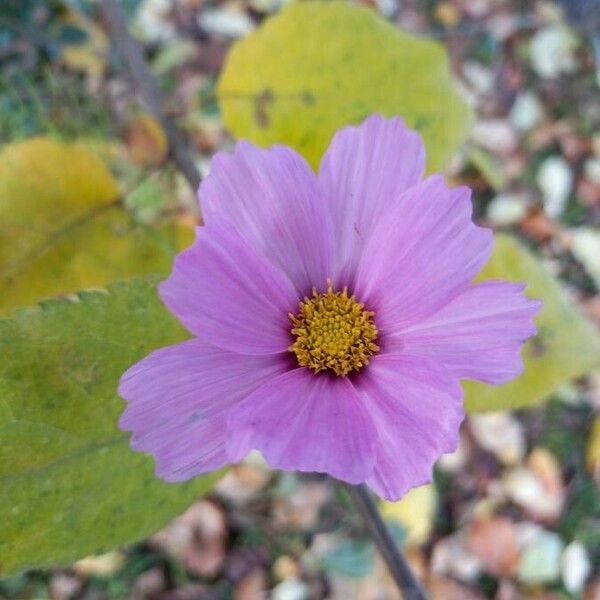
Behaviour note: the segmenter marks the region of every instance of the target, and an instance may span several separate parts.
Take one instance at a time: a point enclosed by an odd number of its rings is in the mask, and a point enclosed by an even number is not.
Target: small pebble
[[[251,32],[254,28],[254,24],[251,18],[245,12],[222,9],[207,9],[202,11],[199,17],[199,24],[207,33],[231,39],[243,37]]]
[[[589,227],[580,227],[572,231],[571,250],[576,259],[582,264],[589,275],[594,281],[598,289],[600,289],[600,231]]]
[[[471,133],[471,137],[475,143],[495,154],[502,155],[508,154],[515,150],[518,144],[517,136],[509,122],[504,119],[491,119],[487,120],[480,120],[474,126]]]
[[[510,412],[496,412],[485,414],[472,414],[469,419],[471,431],[478,445],[485,450],[493,454],[505,465],[515,465],[521,461],[524,455],[526,446],[525,435],[522,423]]]
[[[587,159],[584,165],[584,172],[586,179],[595,184],[600,185],[600,157],[593,157]]]
[[[496,196],[491,200],[487,208],[487,217],[494,225],[501,226],[508,226],[519,222],[525,217],[528,211],[525,201],[521,196],[509,193],[503,193]]]
[[[588,554],[584,545],[577,541],[572,541],[565,549],[561,558],[561,574],[564,585],[568,592],[572,594],[580,594],[591,571],[591,567]]]
[[[169,16],[172,6],[170,0],[143,0],[136,12],[133,25],[134,31],[145,41],[152,43],[158,43],[172,40],[177,37],[176,29]]]
[[[488,68],[475,61],[466,61],[463,67],[463,76],[465,80],[473,90],[475,92],[480,95],[486,94],[492,91],[494,87],[494,75],[491,69]]]
[[[49,585],[51,597],[54,600],[72,600],[80,596],[82,584],[75,576],[65,573],[57,573],[52,576]]]
[[[536,179],[539,189],[542,191],[544,211],[549,217],[554,218],[560,217],[564,211],[570,194],[572,189],[573,179],[573,175],[570,165],[560,156],[553,156],[546,159],[541,165],[538,171]]]
[[[540,30],[531,38],[530,45],[531,59],[533,68],[541,77],[551,79],[556,78],[561,75],[575,72],[578,67],[575,54],[578,44],[577,39],[569,28],[559,25],[553,25]]]
[[[563,542],[559,535],[552,532],[541,530],[537,534],[523,549],[521,555],[518,568],[518,577],[522,582],[530,584],[540,584],[553,582],[559,579],[561,564],[561,556],[564,546]]]
[[[276,586],[272,591],[271,596],[272,600],[308,600],[309,596],[309,588],[305,583],[297,579],[287,579]]]
[[[397,14],[399,10],[400,6],[399,4],[400,0],[376,0],[376,5],[379,12],[385,17],[389,19],[393,18]]]
[[[526,91],[519,94],[516,99],[511,110],[509,117],[512,124],[517,130],[525,132],[530,130],[540,123],[543,117],[543,107],[537,95],[531,91]]]

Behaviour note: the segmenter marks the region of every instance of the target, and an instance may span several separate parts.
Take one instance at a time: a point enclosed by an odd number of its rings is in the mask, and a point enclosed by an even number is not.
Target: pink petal
[[[232,411],[229,419],[227,451],[233,463],[239,461],[252,449],[258,449],[272,467],[287,470],[323,472],[350,483],[359,483],[367,478],[372,469],[377,436],[368,413],[368,407],[364,405],[348,379],[323,374],[315,375],[308,369],[298,368],[267,382]]]
[[[400,118],[386,119],[380,115],[372,115],[357,127],[347,127],[336,133],[320,164],[319,179],[326,198],[333,208],[337,242],[339,283],[350,283],[346,280],[355,267],[365,242],[369,237],[375,225],[397,201],[401,193],[421,180],[425,166],[425,149],[418,133],[407,128]]]
[[[523,369],[521,350],[524,341],[536,333],[533,318],[541,308],[542,302],[527,299],[522,293],[524,285],[495,281],[488,281],[467,289],[438,311],[423,321],[399,331],[393,338],[395,344],[408,354],[429,357],[446,366],[456,377],[474,379],[491,384],[505,383],[520,374]]]
[[[333,232],[331,215],[318,186],[316,177],[305,160],[288,147],[274,146],[267,150],[257,148],[246,142],[239,142],[233,155],[220,153],[213,159],[210,174],[200,186],[199,197],[206,224],[225,223],[237,230],[257,252],[263,254],[291,278],[300,297],[310,293],[313,285],[322,286],[332,274],[333,256]]]
[[[226,229],[209,226],[197,229],[197,239],[191,247],[177,256],[172,273],[169,278],[160,285],[159,292],[164,302],[190,331],[222,349],[245,354],[268,354],[285,352],[291,342],[288,312],[297,310],[298,298],[294,287],[284,273],[250,247],[246,241],[232,228]]]
[[[468,287],[470,281],[481,269],[490,255],[493,242],[492,231],[474,225],[471,219],[470,189],[463,187],[451,189],[446,186],[441,176],[433,176],[402,194],[386,215],[377,222],[367,243],[357,273],[354,291],[358,299],[376,312],[375,319],[383,335],[415,323],[443,307],[456,295]]]
[[[381,354],[373,358],[363,376],[356,378],[355,386],[377,429],[378,441],[374,470],[367,483],[380,497],[390,500],[399,500],[409,489],[431,481],[432,467],[441,454],[455,450],[458,442],[459,427],[464,417],[462,405],[462,390],[443,368],[426,358]]]
[[[131,443],[133,449],[150,453],[155,457],[157,476],[169,481],[181,481],[221,467],[227,463],[225,444],[227,415],[233,406],[271,377],[275,377],[286,369],[285,362],[279,357],[255,357],[238,355],[223,351],[196,340],[192,340],[157,350],[130,368],[121,379],[118,393],[129,403],[120,420],[120,428],[133,432]]]

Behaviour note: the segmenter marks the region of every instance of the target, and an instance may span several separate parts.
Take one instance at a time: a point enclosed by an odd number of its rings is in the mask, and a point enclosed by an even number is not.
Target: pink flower
[[[470,283],[491,255],[493,232],[473,225],[469,188],[448,188],[439,174],[424,179],[425,151],[419,134],[406,128],[401,120],[371,116],[359,127],[347,127],[336,134],[315,175],[300,156],[285,146],[263,150],[241,141],[232,155],[218,154],[199,194],[206,225],[198,229],[196,243],[177,257],[171,276],[159,286],[162,300],[196,338],[154,352],[124,373],[118,393],[129,402],[119,424],[133,433],[131,446],[155,456],[158,477],[178,482],[241,460],[251,449],[259,449],[269,464],[278,469],[323,472],[350,483],[366,482],[381,498],[398,499],[409,489],[431,480],[432,465],[441,454],[455,450],[463,411],[460,379],[471,379],[501,385],[522,372],[521,345],[536,332],[532,320],[542,303],[523,297],[524,285],[495,281]]]

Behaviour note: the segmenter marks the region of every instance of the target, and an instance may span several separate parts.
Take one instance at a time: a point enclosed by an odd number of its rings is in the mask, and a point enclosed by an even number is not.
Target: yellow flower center
[[[365,309],[363,304],[356,301],[354,295],[349,296],[346,288],[341,292],[334,292],[330,281],[326,293],[318,293],[314,287],[312,298],[305,297],[299,304],[299,312],[295,314],[290,313],[289,317],[293,325],[291,332],[296,338],[289,350],[295,354],[299,365],[310,368],[316,373],[331,369],[337,376],[344,376],[367,365],[371,357],[381,349],[375,343],[379,333],[373,319],[374,313]]]

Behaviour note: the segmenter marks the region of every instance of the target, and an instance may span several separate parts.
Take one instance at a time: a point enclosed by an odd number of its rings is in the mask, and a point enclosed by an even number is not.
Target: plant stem
[[[129,70],[132,78],[149,111],[160,123],[165,132],[173,159],[186,179],[195,195],[201,179],[200,174],[191,156],[185,139],[175,124],[166,114],[163,94],[146,61],[142,47],[130,34],[125,18],[117,0],[101,0],[101,4],[108,27],[111,39]]]
[[[401,593],[404,600],[426,600],[427,598],[423,589],[411,570],[402,553],[395,543],[381,516],[377,507],[366,487],[362,485],[357,486],[344,484],[350,495],[357,506],[378,549],[386,563],[393,578]]]

